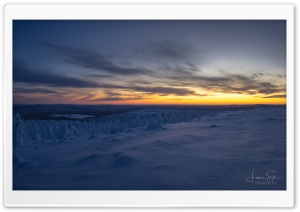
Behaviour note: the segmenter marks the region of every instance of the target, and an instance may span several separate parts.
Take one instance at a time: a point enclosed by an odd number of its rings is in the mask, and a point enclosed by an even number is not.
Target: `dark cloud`
[[[195,74],[191,72],[199,71],[198,72],[202,71],[193,64],[189,63],[182,63],[180,64],[164,64],[157,68],[159,69],[160,74],[167,74],[176,75],[177,77],[180,76],[192,75]]]
[[[92,97],[87,100],[92,101],[124,101],[137,100],[141,100],[145,98],[144,96],[138,95],[130,95],[125,97],[120,93],[113,91],[108,90],[104,90],[105,97],[96,98]]]
[[[147,86],[134,86],[136,85],[130,86],[122,86],[110,84],[104,84],[103,83],[102,88],[108,89],[114,88],[118,90],[124,90],[132,92],[140,92],[150,94],[157,94],[161,96],[172,95],[183,96],[192,95],[197,96],[206,95],[204,94],[198,94],[193,91],[183,88],[167,87],[151,86],[153,87]],[[117,93],[109,91],[105,91],[105,95],[106,94],[110,96],[115,96],[122,95]]]
[[[97,82],[89,81],[75,77],[66,76],[61,74],[55,73],[49,72],[51,71],[39,70],[35,70],[30,68],[25,64],[17,60],[14,60],[13,65],[13,81],[16,82],[28,83],[38,85],[45,85],[53,87],[65,87],[86,88],[95,88],[99,86]]]
[[[15,93],[27,93],[29,94],[33,93],[48,94],[55,94],[59,93],[53,90],[38,88],[30,89],[32,88],[17,88],[12,91]]]
[[[130,73],[141,74],[142,78],[135,79],[129,78],[125,80],[117,81],[111,81],[117,76],[124,76],[120,73],[129,73],[128,69],[124,68],[120,68],[105,60],[102,61],[101,56],[84,50],[80,50],[67,47],[62,47],[46,44],[56,49],[61,52],[66,60],[71,60],[79,59],[75,64],[87,67],[107,67],[112,72],[105,74],[95,73],[85,74],[85,78],[67,76],[59,73],[55,73],[44,70],[32,69],[18,60],[14,60],[13,67],[13,78],[14,82],[18,82],[55,87],[88,88],[97,88],[105,90],[107,89],[147,93],[148,94],[156,94],[162,96],[170,95],[183,96],[205,96],[208,94],[199,94],[190,89],[184,87],[207,90],[211,92],[244,94],[255,95],[268,95],[285,92],[284,85],[268,81],[264,81],[265,74],[259,73],[250,75],[234,74],[229,74],[223,70],[220,76],[209,76],[202,73],[196,73],[192,71],[188,71],[178,66],[176,67],[165,65],[164,68],[170,71],[163,72],[155,70],[150,71],[150,73],[156,72],[156,77],[150,76],[135,69]],[[55,93],[55,91],[45,89],[27,90],[22,89],[18,93]],[[111,95],[107,97],[112,99],[102,101],[116,101],[123,98],[121,95]],[[90,78],[105,79],[104,83],[95,82]],[[190,63],[189,67],[194,67]],[[83,65],[86,61],[87,65]],[[92,60],[95,60],[93,64]]]
[[[191,55],[192,57],[193,50],[193,46],[186,44],[169,41],[164,41],[156,43],[151,43],[147,48],[148,52],[154,56],[158,58],[164,58],[172,60],[187,60]]]
[[[277,77],[281,78],[285,78],[287,76],[285,75],[277,74]]]
[[[56,51],[60,53],[64,60],[66,62],[70,64],[85,68],[102,71],[105,72],[112,74],[125,75],[140,75],[138,74],[150,75],[152,74],[149,70],[140,68],[140,69],[137,68],[121,67],[116,64],[115,64],[108,58],[103,55],[87,49],[83,49],[64,46],[43,43],[43,45]]]
[[[131,86],[130,89],[141,92],[151,93],[152,94],[169,95],[171,94],[179,96],[193,95],[197,95],[195,92],[187,89],[182,88],[166,87],[151,87],[135,86]]]
[[[286,98],[286,94],[281,94],[283,95],[276,95],[266,96],[262,98]]]
[[[137,84],[148,85],[151,84],[149,85],[154,84],[155,84],[156,81],[154,80],[149,81],[145,80],[133,80],[130,82],[134,85]]]
[[[86,74],[82,76],[86,77],[97,78],[103,79],[101,78],[113,78],[116,76],[101,74]]]
[[[33,97],[26,95],[14,94],[13,97],[13,102],[16,102],[28,104],[28,103],[32,104],[33,102],[35,103],[44,104],[53,103],[53,99],[48,96],[43,96]],[[65,97],[64,100],[66,100]]]
[[[139,69],[124,67],[120,67],[103,55],[89,50],[50,44],[42,44],[58,52],[63,56],[65,62],[82,67],[106,72],[108,74],[96,74],[94,73],[85,75],[86,77],[105,78],[109,79],[117,76],[132,75],[150,76],[149,80],[143,80],[145,85],[153,83],[153,81],[160,81],[168,86],[155,86],[151,87],[130,85],[130,81],[125,82],[125,85],[104,84],[97,86],[104,88],[109,88],[122,89],[162,95],[168,95],[170,94],[182,96],[189,95],[198,95],[193,91],[183,88],[177,88],[175,87],[185,86],[205,89],[210,91],[223,93],[256,94],[270,94],[282,91],[284,88],[269,82],[265,82],[260,79],[266,76],[264,73],[260,72],[248,76],[240,74],[228,74],[224,72],[219,77],[214,77],[199,75],[199,69],[190,59],[194,51],[191,45],[176,43],[168,41],[148,44],[146,49],[143,52],[140,48],[140,54],[146,58],[157,58],[158,62],[165,59],[169,62],[163,63],[155,70],[148,70],[144,68]]]
[[[167,72],[178,75],[184,74],[188,72],[197,72],[201,71],[199,68],[199,63],[203,64],[203,58],[202,53],[196,51],[193,45],[183,42],[176,42],[168,40],[147,43],[143,45],[133,47],[131,52],[127,53],[132,57],[130,58],[142,62],[146,62],[146,64],[151,63],[152,67],[155,66],[156,68],[152,68],[152,72],[158,75]]]
[[[206,94],[198,94],[191,90],[182,88],[166,87],[159,87],[139,86],[125,86],[111,85],[103,84],[103,89],[109,89],[113,88],[117,89],[114,91],[110,91],[104,90],[103,93],[105,93],[108,97],[112,99],[123,98],[124,94],[117,93],[118,90],[133,92],[139,92],[144,94],[148,94],[152,95],[155,94],[162,96],[172,95],[181,96],[186,96],[190,95],[199,96],[206,96]],[[134,100],[144,98],[143,95],[137,94],[139,95],[135,95],[132,97],[127,97],[126,99]]]
[[[139,56],[141,58],[147,60],[155,60],[157,64],[157,62],[173,62],[177,63],[177,62],[190,64],[188,63],[192,61],[194,61],[193,60],[196,54],[198,60],[202,59],[203,58],[199,58],[199,52],[196,53],[194,46],[188,43],[179,42],[175,42],[170,40],[161,40],[163,41],[155,42],[151,42],[141,46],[134,48],[135,50],[135,54]]]
[[[226,93],[252,94],[270,94],[284,91],[285,89],[282,85],[278,85],[268,82],[261,81],[260,79],[253,79],[253,77],[239,74],[228,74],[224,73],[220,76],[217,77],[213,76],[208,76],[196,75],[193,73],[185,73],[184,75],[170,76],[164,80],[171,86],[189,86],[203,89],[215,92]],[[262,74],[258,76],[263,76]]]
[[[285,92],[286,90],[282,88],[261,88],[260,90],[259,88],[257,94],[271,94],[281,92]]]
[[[106,97],[100,98],[90,99],[90,101],[126,101],[137,100],[141,100],[145,98],[139,97],[124,97],[118,96],[114,96],[112,97]]]

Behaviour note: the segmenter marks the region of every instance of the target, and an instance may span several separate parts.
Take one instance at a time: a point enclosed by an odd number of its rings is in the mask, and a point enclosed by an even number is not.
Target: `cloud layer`
[[[13,81],[38,85],[45,85],[53,87],[62,87],[85,88],[94,88],[98,87],[98,83],[95,82],[90,80],[86,80],[76,77],[66,76],[62,74],[56,73],[41,69],[36,70],[31,68],[32,67],[28,67],[26,63],[21,62],[16,59],[14,59],[13,68]]]
[[[115,64],[106,57],[103,55],[87,49],[83,49],[71,47],[62,46],[51,44],[43,43],[44,46],[56,51],[63,57],[64,61],[72,65],[75,65],[84,68],[96,70],[104,72],[111,74],[126,75],[133,75],[148,74],[149,71],[145,69],[130,68],[126,67],[121,67],[116,64]]]
[[[53,72],[49,71],[45,68],[38,68],[14,58],[13,69],[13,77],[14,83],[20,83],[39,86],[43,86],[43,88],[24,88],[16,87],[13,93],[20,94],[33,94],[37,93],[42,94],[58,94],[62,91],[47,88],[73,88],[68,91],[76,93],[79,88],[90,89],[82,99],[86,101],[97,101],[101,102],[110,101],[135,100],[152,99],[153,95],[160,96],[177,96],[181,97],[190,96],[198,97],[211,96],[217,93],[254,95],[266,98],[286,98],[285,91],[284,75],[277,74],[268,76],[264,73],[258,72],[251,75],[247,74],[234,74],[229,71],[222,71],[215,75],[206,74],[201,71],[201,67],[197,66],[190,60],[192,51],[187,45],[182,45],[169,42],[161,42],[163,43],[152,45],[148,53],[142,52],[143,58],[158,59],[158,67],[145,67],[137,68],[126,65],[121,66],[104,54],[87,49],[56,45],[43,42],[42,46],[51,51],[55,51],[57,56],[63,62],[85,70],[83,74],[73,76],[67,75],[64,71],[58,72]],[[277,82],[269,79],[278,79]],[[99,92],[103,95],[98,97]],[[201,90],[201,93],[195,92]],[[127,92],[131,92],[130,96]]]

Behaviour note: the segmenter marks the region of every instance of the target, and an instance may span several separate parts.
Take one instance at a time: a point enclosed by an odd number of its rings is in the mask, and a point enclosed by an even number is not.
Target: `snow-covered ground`
[[[226,111],[220,111],[205,114],[201,111],[154,111],[148,110],[123,113],[100,119],[92,122],[76,121],[40,121],[29,120],[20,122],[19,117],[15,117],[14,143],[13,188],[17,190],[282,190],[286,189],[286,108],[268,106],[249,109]]]

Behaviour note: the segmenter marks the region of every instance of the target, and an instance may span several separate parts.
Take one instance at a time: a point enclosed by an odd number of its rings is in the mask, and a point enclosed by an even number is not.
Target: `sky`
[[[286,104],[286,20],[281,20],[13,20],[13,98],[14,104],[197,104],[201,105],[230,104]]]

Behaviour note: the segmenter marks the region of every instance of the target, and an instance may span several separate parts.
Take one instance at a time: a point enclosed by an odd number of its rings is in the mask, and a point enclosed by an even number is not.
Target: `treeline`
[[[84,138],[90,137],[94,138],[101,134],[108,133],[123,133],[135,128],[142,128],[151,125],[171,124],[191,121],[199,118],[208,112],[203,111],[189,110],[147,109],[144,110],[134,111],[118,114],[106,116],[90,121],[66,120],[22,120],[19,114],[14,114],[13,125],[13,129],[14,145],[18,145],[24,143],[24,139],[26,141],[37,143],[50,142],[64,142],[71,139]]]

